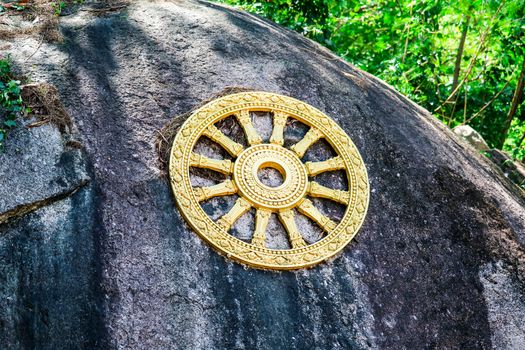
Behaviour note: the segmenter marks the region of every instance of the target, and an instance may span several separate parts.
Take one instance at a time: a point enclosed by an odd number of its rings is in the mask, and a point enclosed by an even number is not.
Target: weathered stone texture
[[[89,185],[89,178],[82,152],[78,149],[69,147],[66,140],[55,126],[49,124],[37,127],[28,127],[30,121],[24,120],[22,124],[10,133],[5,152],[0,155],[0,218],[2,222],[0,226],[0,349],[51,349],[94,348],[100,343],[98,339],[104,331],[102,319],[98,277],[100,273],[95,254],[96,246],[96,217],[93,186]]]
[[[31,305],[10,306],[1,317],[0,337],[12,348],[46,348],[46,341],[69,337],[68,329],[58,330],[65,320],[79,322],[67,343],[54,343],[54,349],[84,348],[153,349],[435,349],[509,349],[523,343],[522,326],[504,324],[523,315],[523,303],[498,294],[499,287],[490,280],[512,281],[512,295],[523,299],[524,275],[525,213],[523,195],[484,160],[426,112],[377,79],[341,61],[320,46],[255,16],[199,1],[134,2],[126,10],[95,16],[85,11],[60,19],[65,44],[42,44],[35,38],[17,39],[9,49],[18,68],[30,74],[33,80],[55,84],[84,144],[92,180],[89,186],[69,198],[2,227],[0,266],[13,266],[1,273],[12,281],[3,293],[14,300],[45,299],[48,292],[37,283],[21,284],[13,277],[19,270],[40,280],[45,274],[38,262],[55,268],[56,299],[71,309],[64,313],[50,312],[48,319],[31,318],[32,329],[50,329],[45,337],[33,337],[30,344],[20,315],[31,314]],[[176,209],[166,180],[162,177],[154,143],[162,126],[229,85],[281,93],[306,101],[335,119],[355,142],[367,165],[372,190],[368,216],[355,241],[335,260],[305,271],[276,273],[245,268],[216,254],[190,230]],[[70,273],[68,246],[94,268],[81,267]],[[56,206],[63,208],[54,220],[61,220],[62,229],[52,230],[51,215],[43,215]],[[68,294],[65,288],[71,282],[78,293]],[[69,277],[80,276],[77,282],[85,280],[81,289]],[[40,223],[41,233],[30,225]],[[78,220],[86,223],[69,229]]]
[[[22,127],[18,127],[9,134],[8,147],[0,156],[0,174],[2,174],[2,184],[0,188],[0,223],[6,221],[12,217],[22,215],[46,204],[67,196],[85,184],[89,181],[81,155],[80,150],[66,146],[66,142],[56,127],[49,124],[38,127],[27,127],[32,124],[25,119]]]

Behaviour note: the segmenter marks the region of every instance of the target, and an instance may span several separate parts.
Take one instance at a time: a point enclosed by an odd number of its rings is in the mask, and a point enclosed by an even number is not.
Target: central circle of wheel
[[[260,183],[270,188],[279,188],[283,185],[286,178],[286,170],[279,163],[273,162],[263,163],[258,169],[257,172],[257,177]]]
[[[292,208],[305,197],[308,185],[308,177],[306,169],[298,156],[293,152],[279,145],[271,144],[258,144],[245,149],[236,159],[233,171],[233,179],[242,197],[257,206],[274,210],[280,210]],[[259,171],[265,168],[271,168],[280,172],[283,178],[283,183],[275,187],[269,186],[263,183],[259,178]]]

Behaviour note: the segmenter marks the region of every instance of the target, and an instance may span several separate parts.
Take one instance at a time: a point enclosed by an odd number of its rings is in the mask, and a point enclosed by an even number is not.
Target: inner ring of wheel
[[[291,208],[295,206],[305,197],[308,185],[308,178],[306,168],[295,153],[281,146],[272,144],[259,144],[248,148],[241,153],[236,159],[233,172],[233,179],[240,193],[246,200],[259,207],[274,210],[279,210]],[[258,177],[258,170],[266,167],[270,167],[278,170],[283,176],[284,180],[282,184],[276,187],[270,187],[263,184]]]

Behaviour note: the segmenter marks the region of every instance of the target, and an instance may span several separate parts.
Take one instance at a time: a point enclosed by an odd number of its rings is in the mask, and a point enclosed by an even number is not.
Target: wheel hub
[[[273,210],[280,210],[294,207],[306,194],[308,183],[308,178],[306,168],[296,154],[282,146],[270,144],[260,144],[248,148],[241,153],[235,162],[233,173],[233,179],[238,188],[240,193],[250,202],[255,206]],[[276,187],[271,187],[264,184],[258,179],[258,171],[267,167],[278,170],[282,175],[284,180],[282,184]]]

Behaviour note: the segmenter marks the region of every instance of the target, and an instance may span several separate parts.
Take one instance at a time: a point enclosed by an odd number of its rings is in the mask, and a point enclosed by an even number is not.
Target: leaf
[[[6,120],[8,121],[4,121],[4,125],[9,128],[12,128],[16,126],[16,121],[12,120]]]

